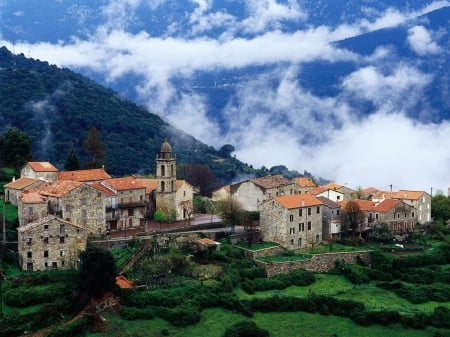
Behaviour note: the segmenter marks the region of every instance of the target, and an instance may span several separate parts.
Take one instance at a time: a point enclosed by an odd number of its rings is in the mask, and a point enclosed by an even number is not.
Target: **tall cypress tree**
[[[78,157],[73,147],[71,147],[64,164],[64,170],[70,171],[79,170],[81,167],[81,165]]]

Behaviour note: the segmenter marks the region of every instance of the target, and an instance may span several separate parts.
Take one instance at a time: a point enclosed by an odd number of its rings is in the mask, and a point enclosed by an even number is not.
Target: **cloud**
[[[75,36],[57,43],[40,42],[36,43],[15,42],[15,50],[57,65],[101,74],[110,85],[131,76],[137,96],[149,109],[200,140],[218,148],[226,143],[234,144],[239,159],[257,167],[283,164],[299,171],[307,170],[313,174],[355,187],[372,185],[381,188],[391,184],[400,188],[440,188],[446,190],[446,171],[450,157],[441,147],[449,137],[449,124],[419,124],[406,116],[408,108],[420,101],[423,92],[433,79],[432,75],[422,72],[413,64],[398,62],[393,47],[379,47],[371,56],[362,56],[337,47],[334,42],[370,31],[395,26],[439,8],[450,5],[449,1],[436,1],[417,10],[403,11],[391,8],[383,12],[373,12],[369,19],[359,19],[333,27],[309,24],[307,14],[300,1],[246,0],[244,17],[240,18],[225,10],[215,8],[213,0],[191,0],[192,10],[185,13],[184,22],[172,21],[160,36],[143,31],[135,32],[143,6],[155,11],[169,0],[110,0],[100,10],[102,21],[84,40]],[[198,73],[238,70],[249,67],[263,69],[250,77],[227,83],[232,94],[221,115],[225,127],[221,128],[216,119],[211,119],[207,97],[192,89],[192,78]],[[318,96],[301,85],[304,64],[316,61],[354,66],[354,70],[335,84],[337,93],[334,97]],[[438,46],[423,25],[409,29],[408,42],[413,50],[421,55],[434,52]],[[359,101],[374,106],[363,116],[358,109]],[[291,30],[286,29],[287,24],[294,24],[299,28]],[[12,42],[0,41],[11,49]]]
[[[437,43],[433,41],[430,32],[423,26],[414,26],[408,30],[408,37],[407,39],[410,45],[411,49],[415,51],[419,55],[431,54],[435,54],[441,51],[441,50]]]

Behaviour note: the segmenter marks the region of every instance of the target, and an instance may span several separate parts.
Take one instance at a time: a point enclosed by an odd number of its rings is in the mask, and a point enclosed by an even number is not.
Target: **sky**
[[[450,154],[445,145],[450,137],[450,122],[434,123],[427,121],[426,114],[420,118],[412,118],[409,110],[421,99],[421,95],[439,75],[424,72],[413,62],[404,62],[396,57],[396,50],[391,46],[381,46],[368,56],[342,49],[334,42],[383,28],[394,27],[420,15],[450,5],[450,1],[429,1],[418,7],[400,10],[390,6],[382,11],[366,8],[366,15],[336,24],[310,22],[311,14],[301,0],[244,0],[245,15],[237,17],[229,11],[215,9],[213,0],[187,0],[193,9],[185,13],[186,26],[173,21],[158,36],[136,28],[137,10],[156,11],[170,0],[104,0],[95,10],[99,23],[69,36],[60,36],[57,41],[43,39],[39,41],[9,40],[0,32],[0,43],[13,51],[81,72],[101,74],[107,85],[126,80],[131,74],[141,80],[130,84],[140,102],[175,126],[217,149],[228,143],[234,145],[237,158],[255,167],[281,165],[300,172],[306,170],[314,175],[354,188],[369,187],[433,191],[442,190],[445,195],[450,184],[448,171]],[[208,114],[209,105],[206,97],[197,92],[180,91],[173,78],[190,80],[196,73],[240,69],[256,65],[271,67],[256,74],[252,80],[238,86],[235,94],[221,113],[226,128]],[[318,96],[302,86],[300,80],[304,65],[317,61],[330,62],[351,62],[356,65],[355,70],[339,79],[334,96]],[[448,40],[448,32],[430,30],[421,22],[409,25],[404,45],[418,57],[448,56],[449,51],[441,46],[443,38]],[[94,9],[85,5],[72,5],[71,12],[82,28]],[[350,98],[370,103],[374,107],[369,114],[363,115],[350,103]],[[284,30],[286,23],[297,24],[298,29]],[[14,15],[27,17],[25,9],[16,11]],[[210,33],[219,30],[220,34]]]

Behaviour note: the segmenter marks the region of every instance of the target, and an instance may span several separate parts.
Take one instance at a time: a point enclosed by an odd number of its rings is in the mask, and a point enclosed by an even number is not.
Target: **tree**
[[[115,264],[114,258],[110,252],[103,249],[93,247],[88,249],[80,254],[80,289],[90,296],[94,296],[96,298],[101,298],[105,292],[110,291],[115,287],[115,279],[117,275],[117,268]]]
[[[32,144],[29,136],[25,133],[16,128],[10,128],[4,135],[0,137],[0,160],[4,166],[19,169],[25,165],[27,161],[32,160]]]
[[[199,189],[200,195],[205,196],[211,196],[213,190],[219,186],[218,181],[216,177],[212,171],[207,165],[194,164],[180,164],[177,168],[177,178],[187,180],[190,184]]]
[[[71,171],[77,170],[81,169],[81,165],[78,157],[73,147],[74,146],[72,146],[67,156],[66,160],[64,164],[64,170]]]
[[[229,144],[224,144],[218,152],[219,156],[223,157],[224,158],[229,158],[231,157],[231,153],[235,151],[235,147],[233,145]]]
[[[354,233],[358,228],[360,237],[361,235],[361,227],[365,220],[365,215],[363,211],[361,211],[359,204],[353,200],[349,200],[345,205],[343,211],[343,222],[347,224],[348,227],[351,231],[352,238]]]
[[[160,223],[160,230],[161,228],[162,222],[165,222],[167,218],[167,217],[165,213],[162,209],[158,209],[154,214],[153,219],[158,222]]]
[[[437,195],[432,197],[431,204],[431,215],[432,217],[435,221],[439,220],[446,221],[450,219],[450,198],[447,197],[443,195]]]
[[[223,223],[232,227],[233,233],[235,226],[243,223],[245,213],[241,204],[233,198],[229,197],[230,198],[223,199],[218,202],[218,211],[222,218]]]
[[[101,167],[104,163],[105,165],[106,153],[103,142],[100,135],[98,131],[95,127],[91,127],[88,132],[86,138],[83,143],[84,150],[92,157],[92,161],[88,165],[88,167],[92,167],[94,168]]]

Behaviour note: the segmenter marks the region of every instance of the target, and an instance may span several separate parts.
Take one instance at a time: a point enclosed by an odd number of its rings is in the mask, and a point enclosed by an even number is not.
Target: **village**
[[[108,238],[111,233],[136,229],[145,227],[148,219],[152,219],[156,211],[162,211],[175,223],[192,218],[195,188],[185,180],[176,180],[176,158],[167,139],[162,145],[160,153],[156,157],[156,178],[132,177],[112,178],[104,168],[70,171],[60,171],[50,162],[29,162],[22,168],[20,177],[5,185],[5,201],[18,206],[18,248],[20,269],[28,271],[36,271],[78,268],[80,251],[85,250],[89,239]],[[333,182],[320,187],[310,177],[301,177],[290,180],[280,175],[276,175],[246,180],[214,190],[212,201],[230,199],[245,211],[259,213],[259,225],[251,227],[252,233],[251,241],[257,242],[261,241],[274,242],[289,250],[308,248],[323,242],[329,242],[339,239],[344,232],[361,237],[369,235],[374,228],[381,225],[400,242],[412,233],[421,230],[431,221],[431,195],[424,191],[405,190],[395,191],[383,191],[371,188],[356,191]],[[349,214],[349,202],[356,208],[353,221],[343,221],[345,211]]]

